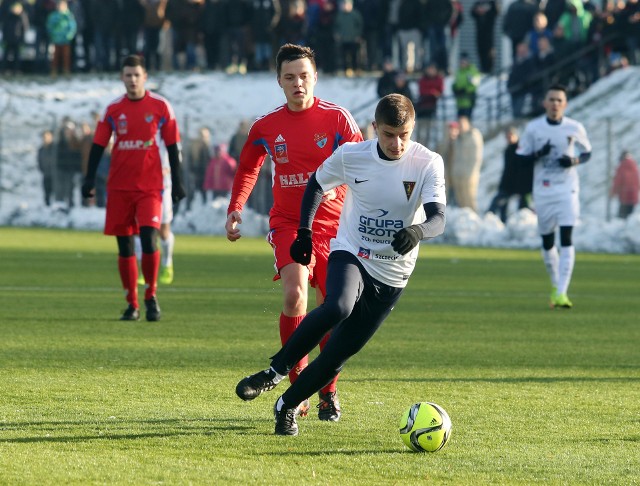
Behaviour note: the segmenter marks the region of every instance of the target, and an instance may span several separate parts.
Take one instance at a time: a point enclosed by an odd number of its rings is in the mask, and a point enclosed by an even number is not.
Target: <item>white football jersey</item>
[[[582,124],[568,117],[563,117],[560,123],[556,125],[549,124],[544,114],[528,123],[519,141],[517,155],[530,155],[540,150],[549,140],[552,146],[549,154],[539,159],[534,165],[533,198],[560,199],[579,192],[579,180],[576,166],[566,168],[561,166],[557,160],[564,155],[576,157],[583,153],[591,152],[592,148],[585,129]]]
[[[375,279],[390,286],[400,288],[405,287],[418,259],[419,246],[404,256],[392,250],[391,243],[396,232],[405,227],[426,221],[423,204],[430,202],[446,203],[443,160],[441,156],[418,143],[411,142],[404,155],[399,160],[389,161],[379,158],[377,150],[377,138],[366,142],[344,144],[317,169],[316,179],[325,192],[344,183],[348,188],[336,238],[331,241],[331,250],[345,250],[357,256],[365,269]]]

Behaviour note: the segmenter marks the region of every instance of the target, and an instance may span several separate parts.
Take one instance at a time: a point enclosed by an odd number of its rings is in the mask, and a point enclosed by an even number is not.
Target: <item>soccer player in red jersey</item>
[[[326,294],[325,283],[330,240],[336,236],[339,217],[344,202],[345,188],[340,187],[326,194],[313,223],[314,245],[310,265],[304,266],[295,262],[288,252],[296,236],[302,199],[309,177],[325,159],[344,143],[362,141],[361,132],[352,115],[343,107],[314,97],[314,89],[318,78],[314,52],[307,47],[285,43],[276,56],[277,80],[286,98],[286,103],[254,121],[240,155],[238,168],[234,180],[225,228],[229,240],[233,242],[241,237],[240,227],[242,210],[256,182],[261,167],[268,155],[272,164],[274,204],[270,211],[270,230],[267,238],[274,251],[276,275],[273,280],[281,279],[284,297],[283,308],[279,321],[281,343],[285,343],[307,313],[308,280],[316,290],[316,303],[320,306]],[[341,414],[336,392],[337,377],[321,390],[318,416],[321,420],[338,421]],[[289,376],[291,383],[308,363],[306,356],[292,370]],[[309,409],[307,402],[301,414],[305,416]]]
[[[121,77],[127,93],[110,103],[98,123],[89,157],[88,168],[82,188],[82,196],[94,197],[96,172],[101,157],[113,134],[114,140],[107,185],[106,219],[104,233],[116,236],[119,250],[118,268],[129,306],[121,316],[120,320],[140,320],[137,287],[138,271],[134,246],[134,235],[139,234],[143,253],[141,265],[145,281],[145,304],[147,321],[159,321],[161,314],[156,296],[157,280],[160,261],[160,253],[157,247],[157,240],[162,218],[163,173],[158,145],[159,134],[167,148],[172,180],[172,199],[175,204],[185,196],[181,173],[181,157],[179,132],[173,109],[166,99],[145,89],[147,74],[142,56],[130,55],[123,61]]]

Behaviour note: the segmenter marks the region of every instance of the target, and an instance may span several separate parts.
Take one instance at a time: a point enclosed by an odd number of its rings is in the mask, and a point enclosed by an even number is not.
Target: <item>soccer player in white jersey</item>
[[[591,146],[584,125],[564,115],[567,105],[566,87],[559,85],[553,85],[548,89],[543,103],[546,113],[528,123],[521,138],[516,152],[524,162],[534,164],[533,200],[538,219],[538,229],[542,239],[542,257],[551,280],[552,289],[550,299],[551,308],[571,308],[572,304],[567,295],[573,271],[575,259],[575,251],[572,241],[572,231],[579,217],[579,180],[577,166],[588,161],[591,155]],[[558,227],[560,235],[560,252],[555,245],[555,234]]]
[[[419,241],[434,238],[443,232],[445,223],[445,189],[443,157],[410,139],[415,123],[415,112],[411,101],[403,95],[391,94],[380,99],[376,109],[374,126],[378,138],[358,143],[345,143],[327,158],[310,178],[302,200],[300,226],[289,251],[293,260],[303,265],[309,264],[313,248],[312,223],[324,192],[344,184],[348,187],[336,237],[331,242],[326,285],[327,291],[324,303],[309,313],[271,361],[271,367],[241,380],[236,387],[236,393],[242,400],[251,400],[276,386],[287,374],[299,359],[313,349],[329,330],[331,336],[323,349],[276,402],[274,409],[276,435],[297,435],[296,411],[299,405],[336,376],[349,358],[358,352],[374,334],[389,314],[401,295],[416,264]]]

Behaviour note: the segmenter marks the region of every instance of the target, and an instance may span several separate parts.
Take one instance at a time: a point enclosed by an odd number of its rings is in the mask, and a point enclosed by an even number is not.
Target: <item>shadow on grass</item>
[[[640,436],[633,437],[625,437],[603,438],[595,438],[588,441],[590,442],[605,444],[621,442],[631,442],[636,443],[640,442]]]
[[[354,379],[344,378],[340,380],[355,383],[378,382],[389,382],[394,383],[403,382],[412,383],[416,382],[423,383],[469,383],[504,383],[508,384],[535,383],[558,383],[567,382],[571,383],[592,382],[626,383],[629,382],[640,382],[640,377],[524,377],[502,378],[434,378],[417,377],[413,378],[394,378],[384,379],[378,378]],[[629,368],[635,368],[635,366],[629,366]]]
[[[319,456],[349,456],[378,455],[390,455],[407,454],[415,457],[416,452],[411,451],[408,448],[404,450],[396,448],[394,449],[359,449],[350,451],[342,449],[333,450],[320,448],[318,451],[306,451],[298,449],[289,451],[285,451],[281,450],[268,452],[262,452],[256,455],[265,456],[277,456],[281,457],[288,454],[292,456],[306,456],[310,457]],[[420,454],[429,454],[427,453],[417,453]]]
[[[204,418],[200,419],[194,418],[190,419],[173,419],[110,421],[101,422],[95,421],[68,421],[16,422],[0,423],[0,432],[10,431],[28,433],[28,436],[8,438],[0,438],[0,443],[30,443],[81,442],[97,440],[133,440],[153,438],[161,438],[185,436],[210,435],[216,432],[248,432],[254,428],[250,426],[237,425],[231,421],[218,421]],[[163,430],[133,433],[127,433],[123,429],[130,430],[137,426],[142,428],[149,427],[163,427]],[[95,429],[95,433],[85,433],[81,435],[74,435],[74,431],[79,428],[85,429],[90,428]],[[212,422],[223,422],[217,425]]]

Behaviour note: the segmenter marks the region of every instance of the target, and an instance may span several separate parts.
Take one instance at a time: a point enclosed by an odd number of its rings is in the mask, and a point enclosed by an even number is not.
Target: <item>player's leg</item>
[[[556,202],[545,201],[538,197],[535,202],[538,224],[538,231],[541,236],[542,242],[541,255],[551,282],[550,305],[552,309],[554,306],[555,298],[557,294],[559,265],[559,254],[555,244],[556,220]]]
[[[556,307],[571,308],[572,304],[567,295],[569,285],[571,281],[575,260],[575,248],[572,243],[572,226],[560,226],[560,241],[559,264],[558,296],[556,302]]]
[[[331,281],[334,291],[335,298],[331,299],[330,294],[322,306],[318,307],[311,311],[283,345],[279,352],[272,359],[272,368],[250,376],[240,381],[236,389],[238,396],[245,400],[250,400],[271,389],[288,373],[316,346],[332,327],[348,317],[360,295],[363,286],[359,266],[352,264],[346,266],[341,258],[333,258],[331,264],[334,269],[329,273],[334,275]],[[324,386],[328,382],[324,382],[318,387]]]
[[[137,284],[138,269],[134,249],[134,239],[132,235],[130,236],[117,236],[118,252],[118,267],[121,280],[126,296],[128,307],[123,313],[120,320],[139,320],[140,316],[139,311]]]
[[[174,276],[173,265],[173,255],[175,243],[175,236],[171,230],[170,223],[163,223],[160,228],[161,261],[159,279],[159,283],[164,284],[172,284]]]
[[[121,281],[123,286],[128,307],[120,318],[124,320],[139,320],[137,279],[138,273],[134,247],[133,236],[137,231],[135,216],[135,202],[130,191],[110,191],[107,201],[104,234],[116,236],[118,247],[118,269]]]
[[[541,234],[542,242],[542,248],[541,252],[544,264],[550,279],[551,284],[550,301],[550,306],[554,308],[554,302],[557,295],[559,268],[559,254],[554,242],[555,240],[555,233],[554,232],[542,235]]]
[[[283,309],[279,319],[279,326],[281,342],[284,345],[300,324],[306,315],[306,311],[308,298],[308,277],[309,273],[307,268],[296,263],[291,263],[280,269],[280,275],[282,283],[283,295]],[[292,384],[300,373],[307,365],[308,359],[305,353],[293,367],[289,370],[289,379]]]
[[[312,310],[273,359],[271,368],[245,378],[238,383],[236,394],[245,400],[253,399],[265,391],[273,389],[299,359],[301,355],[305,355],[316,346],[332,325],[338,324],[353,314],[353,309],[364,287],[359,267],[351,262],[345,263],[344,259],[334,258],[332,264],[332,278],[329,288],[333,290],[323,305]],[[326,377],[322,378],[317,373],[307,378],[308,384],[301,389],[305,392],[298,392],[299,400],[285,405],[281,396],[273,408],[276,421],[275,433],[279,435],[297,435],[298,427],[295,418],[300,404],[327,383],[336,374],[327,369]],[[304,376],[304,369],[300,376]]]
[[[171,230],[171,224],[173,217],[173,204],[171,198],[171,190],[164,189],[162,199],[162,217],[160,229],[161,261],[159,279],[159,283],[164,284],[171,284],[174,278],[173,261],[173,254],[175,241],[175,237]]]
[[[160,193],[153,192],[139,195],[136,206],[136,218],[140,227],[140,237],[142,249],[142,269],[145,279],[145,297],[146,317],[148,321],[159,321],[161,316],[156,294],[157,288],[157,280],[160,263],[160,253],[157,246],[158,235],[160,224],[162,199]]]
[[[569,309],[573,306],[567,295],[568,289],[571,281],[575,260],[575,249],[572,242],[572,231],[579,217],[579,200],[577,194],[572,194],[570,198],[557,205],[558,209],[558,224],[560,228],[559,276],[558,285],[558,297],[556,301],[556,307]]]
[[[157,281],[160,263],[160,253],[157,247],[158,229],[153,227],[145,226],[140,227],[140,238],[142,249],[142,263],[141,267],[145,278],[145,296],[144,296],[146,311],[146,317],[147,321],[156,321],[160,320],[161,314],[156,295],[157,289]]]
[[[312,277],[311,282],[316,292],[316,306],[319,307],[324,301],[324,297],[326,294],[326,285],[328,261],[328,257],[330,253],[330,237],[317,235],[314,239],[314,246],[315,264],[312,268]],[[338,421],[340,417],[340,408],[337,391],[337,382],[340,375],[336,375],[332,380],[319,391],[318,416],[319,420],[332,421]],[[322,351],[331,333],[327,333],[321,341],[319,346]]]
[[[136,257],[140,270],[138,273],[138,278],[137,283],[140,285],[144,285],[145,281],[143,273],[141,269],[142,253],[142,248],[139,235],[134,235],[134,241],[135,253]]]
[[[267,240],[272,247],[274,254],[276,274],[274,280],[282,280],[283,300],[283,308],[279,318],[279,331],[283,346],[305,316],[307,307],[309,272],[308,268],[293,261],[290,255],[290,248],[296,236],[298,226],[282,224],[271,230],[267,236]],[[289,377],[291,382],[295,381],[299,373],[307,365],[307,358],[304,354],[298,363],[290,370]]]
[[[355,257],[345,252],[336,252],[340,262],[331,266],[328,284],[329,292],[324,305],[310,312],[290,341],[294,348],[300,345],[295,340],[306,333],[307,326],[311,327],[315,318],[320,318],[316,326],[320,327],[320,319],[333,320],[334,324],[331,335],[324,349],[303,371],[296,382],[292,384],[278,400],[275,407],[276,423],[276,434],[288,435],[288,415],[286,411],[296,407],[300,402],[318,390],[340,372],[347,360],[361,350],[372,337],[389,314],[401,295],[402,289],[389,287],[373,280],[359,266]],[[273,358],[272,366],[275,370],[279,369],[278,361],[286,358],[286,347]],[[335,289],[335,294],[330,293]]]

